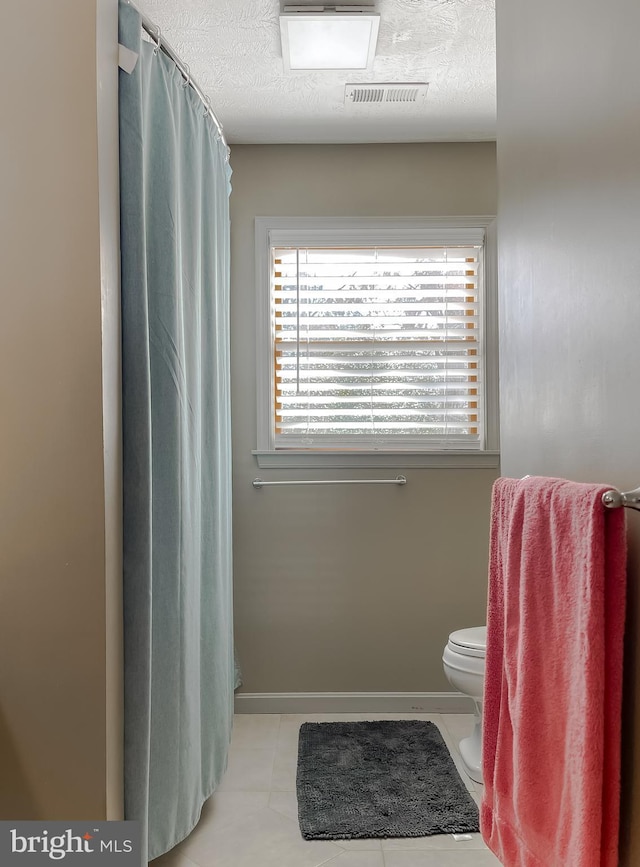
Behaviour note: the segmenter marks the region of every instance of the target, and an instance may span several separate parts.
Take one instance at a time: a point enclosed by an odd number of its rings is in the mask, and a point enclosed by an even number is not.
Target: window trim
[[[495,215],[468,216],[372,218],[340,217],[255,217],[257,448],[252,451],[260,467],[307,468],[320,467],[498,467],[499,461],[496,229]],[[448,449],[440,451],[382,450],[342,451],[275,449],[272,444],[271,419],[271,388],[274,370],[271,343],[270,248],[275,245],[326,246],[345,244],[352,245],[415,245],[447,243],[447,230],[464,228],[485,230],[483,330],[485,377],[485,449],[477,451]]]

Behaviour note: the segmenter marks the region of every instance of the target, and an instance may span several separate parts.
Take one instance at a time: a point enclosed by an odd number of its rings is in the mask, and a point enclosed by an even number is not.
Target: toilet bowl
[[[475,707],[474,729],[471,735],[460,742],[459,747],[463,765],[466,772],[473,781],[483,783],[481,759],[482,713],[486,648],[486,626],[457,630],[451,634],[443,653],[443,663],[445,675],[453,687],[473,700]]]

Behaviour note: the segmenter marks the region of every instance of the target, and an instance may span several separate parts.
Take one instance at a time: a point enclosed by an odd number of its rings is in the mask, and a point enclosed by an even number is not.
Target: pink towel
[[[619,794],[623,640],[626,575],[625,509],[607,510],[600,501],[606,487],[531,476],[523,480],[499,479],[493,489],[486,668],[483,723],[483,770],[485,787],[481,808],[481,830],[486,843],[506,867],[616,867],[618,861]]]

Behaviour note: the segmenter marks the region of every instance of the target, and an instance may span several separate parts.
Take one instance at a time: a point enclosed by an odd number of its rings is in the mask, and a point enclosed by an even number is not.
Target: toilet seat
[[[486,655],[486,637],[487,631],[486,626],[463,629],[455,631],[449,635],[448,648],[454,653],[468,657],[484,658]]]

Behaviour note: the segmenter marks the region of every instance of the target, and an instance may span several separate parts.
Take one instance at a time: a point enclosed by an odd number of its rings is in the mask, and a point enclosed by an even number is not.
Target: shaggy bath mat
[[[304,839],[341,839],[424,836],[439,834],[475,832],[479,831],[477,806],[465,787],[436,725],[429,722],[410,720],[384,720],[380,721],[306,723],[300,728],[297,779],[298,814],[301,832]]]

